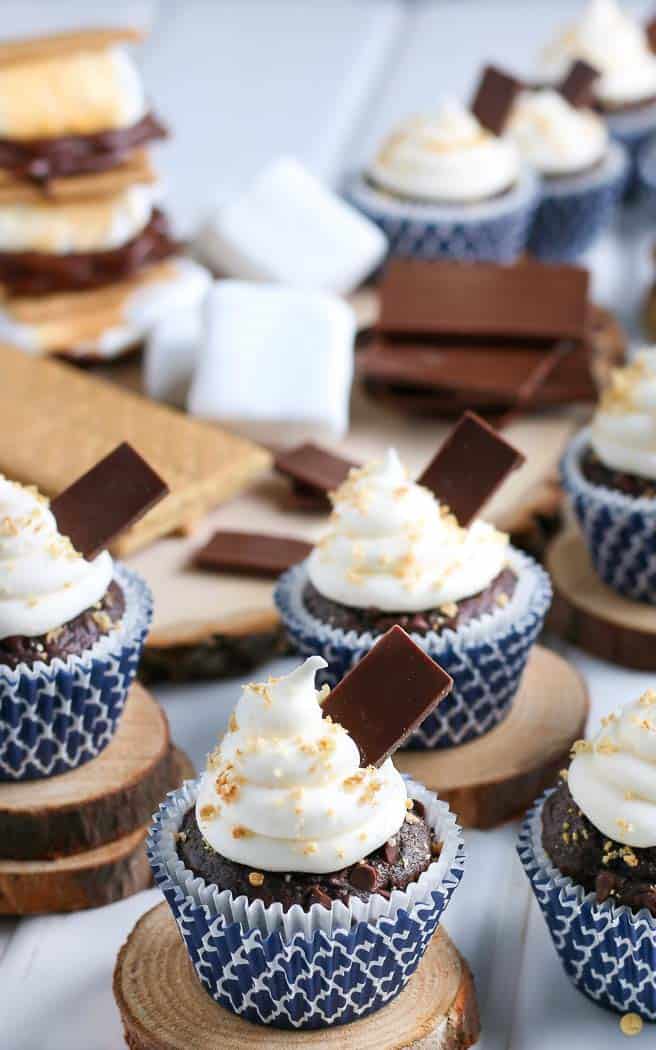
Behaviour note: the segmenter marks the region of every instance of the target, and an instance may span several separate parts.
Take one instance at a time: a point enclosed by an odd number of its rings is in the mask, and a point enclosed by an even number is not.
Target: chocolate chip
[[[393,840],[389,840],[383,845],[382,850],[385,861],[389,864],[394,864],[398,861],[400,854],[400,850],[398,844]]]
[[[609,872],[602,872],[597,875],[595,883],[596,896],[599,903],[602,903],[612,895],[617,885],[617,877]]]
[[[318,904],[330,910],[332,903],[331,898],[318,886],[313,886],[311,889],[308,900],[310,905]]]
[[[367,892],[372,892],[376,885],[377,878],[375,869],[370,865],[364,862],[361,862],[353,867],[350,872],[350,881],[352,886],[357,889]]]

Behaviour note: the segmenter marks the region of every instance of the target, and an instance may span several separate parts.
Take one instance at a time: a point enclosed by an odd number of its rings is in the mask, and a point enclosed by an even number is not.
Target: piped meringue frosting
[[[591,446],[602,463],[609,468],[656,480],[656,348],[648,348],[638,352],[630,364],[613,371],[609,385],[603,394],[593,419],[590,435]]]
[[[486,588],[502,570],[507,560],[508,537],[481,520],[476,520],[467,528],[461,528],[447,507],[440,505],[430,490],[410,480],[395,450],[389,449],[384,459],[351,471],[346,481],[332,494],[333,510],[330,530],[310,554],[307,565],[310,581],[323,596],[349,606],[395,612],[413,612],[431,609],[477,594]]]
[[[0,477],[0,638],[19,636],[36,637],[58,628],[98,602],[106,592],[113,575],[112,558],[104,551],[92,561],[87,561],[72,546],[69,540],[60,534],[47,500],[33,489]]]
[[[233,861],[268,871],[329,873],[358,862],[397,833],[406,817],[406,785],[389,758],[378,768],[361,768],[358,747],[343,727],[322,716],[321,703],[324,693],[315,689],[315,673],[328,665],[322,657],[312,656],[287,676],[245,686],[224,736],[210,757],[201,781],[196,807],[196,818],[203,837],[214,850]]]
[[[564,97],[554,90],[546,89],[535,91],[523,91],[513,106],[508,126],[508,134],[516,143],[524,159],[541,174],[552,176],[572,174],[592,167],[604,157],[608,143],[608,132],[602,119],[591,110],[574,108]]]
[[[593,741],[578,741],[568,775],[569,790],[577,805],[596,828],[610,839],[630,847],[647,848],[656,846],[656,691],[649,689],[636,701],[625,706],[602,720],[602,726]]]
[[[573,61],[579,59],[585,61],[601,74],[594,86],[596,96],[602,104],[610,108],[638,103],[656,95],[656,56],[651,52],[644,29],[613,0],[590,0],[577,20],[566,28],[546,50],[543,56],[543,67],[546,75],[558,79],[565,74]]]
[[[444,100],[433,116],[417,116],[406,119],[385,141],[368,169],[369,177],[381,188],[408,198],[433,202],[460,203],[488,199],[509,189],[520,174],[520,160],[517,148],[511,140],[498,137],[486,130],[471,113],[455,100]]]
[[[117,46],[98,50],[82,51],[7,65],[0,69],[0,137],[19,140],[87,134],[128,127],[138,122],[147,112],[144,90],[135,65],[125,49]]]

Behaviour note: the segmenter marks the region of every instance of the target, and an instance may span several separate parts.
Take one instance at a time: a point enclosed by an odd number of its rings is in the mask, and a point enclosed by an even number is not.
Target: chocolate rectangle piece
[[[484,128],[496,135],[501,135],[507,122],[513,104],[522,87],[521,82],[514,77],[493,66],[489,65],[483,71],[470,107],[472,113]]]
[[[645,32],[648,44],[652,52],[656,52],[656,17],[652,17],[645,25]]]
[[[558,87],[558,91],[573,107],[580,108],[590,107],[594,101],[593,85],[600,75],[597,69],[582,60],[578,60],[573,63],[568,72]]]
[[[469,524],[511,471],[519,467],[524,461],[524,455],[508,442],[492,427],[472,412],[466,412],[447,437],[440,449],[418,480],[420,484],[430,489],[441,503],[449,507],[462,527]]]
[[[324,713],[343,726],[359,746],[362,766],[380,766],[405,740],[451,690],[453,683],[451,677],[418,646],[414,643],[401,627],[394,626],[382,636],[369,652],[342,680],[330,693],[323,705]]]
[[[68,536],[76,550],[87,558],[94,557],[124,531],[136,522],[170,492],[168,486],[130,444],[124,442],[50,502],[60,533]]]
[[[336,489],[346,478],[351,468],[357,465],[354,461],[343,458],[311,442],[300,445],[276,455],[274,465],[279,472],[292,480],[295,485],[302,486],[304,490],[314,490],[318,497]]]
[[[394,259],[387,266],[381,285],[381,313],[377,329],[386,335],[457,336],[476,336],[538,339],[583,338],[588,320],[588,271],[580,267],[523,262],[511,266],[483,263]]]
[[[196,567],[218,572],[232,572],[240,574],[268,577],[276,577],[282,572],[306,558],[312,549],[312,544],[298,539],[274,535],[225,530],[215,533],[206,545],[196,553],[193,560]]]

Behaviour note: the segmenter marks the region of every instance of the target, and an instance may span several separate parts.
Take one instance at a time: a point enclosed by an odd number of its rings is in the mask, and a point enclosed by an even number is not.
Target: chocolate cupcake
[[[547,575],[531,558],[510,546],[507,536],[478,518],[464,529],[428,488],[410,481],[394,449],[382,460],[351,471],[346,482],[331,496],[334,507],[330,529],[305,562],[280,577],[275,599],[292,642],[304,653],[321,652],[329,664],[325,679],[334,684],[370,650],[381,634],[393,624],[400,624],[427,653],[451,675],[455,683],[451,695],[414,731],[407,744],[415,749],[458,745],[493,728],[508,711],[531,647],[541,627],[552,593]]]
[[[656,603],[656,394],[656,349],[646,349],[637,353],[630,364],[613,372],[590,427],[585,429],[572,441],[562,463],[563,482],[583,532],[595,570],[610,587],[627,597],[652,604]]]
[[[328,690],[315,690],[315,674],[326,662],[315,655],[287,676],[246,686],[217,748],[210,755],[203,777],[169,796],[157,817],[147,846],[155,877],[175,915],[201,982],[216,1001],[251,1021],[283,1027],[314,1028],[351,1021],[381,1007],[399,992],[415,969],[462,872],[461,838],[452,814],[431,792],[401,777],[388,756],[377,767],[361,765],[359,745],[341,725],[321,713]]]
[[[635,1011],[649,1020],[656,1020],[656,784],[656,692],[650,689],[637,700],[605,718],[594,741],[578,741],[570,767],[559,787],[545,795],[528,815],[520,835],[519,852],[566,972],[581,991],[603,1004],[620,1012]]]
[[[133,680],[151,615],[151,600],[147,587],[137,575],[114,563],[106,550],[91,560],[85,559],[59,531],[46,499],[35,490],[0,478],[0,780],[32,779],[67,771],[96,756],[109,743],[118,722],[129,686]]]
[[[382,228],[389,240],[392,254],[432,259],[443,258],[511,262],[523,252],[537,196],[536,178],[521,161],[515,143],[486,130],[472,113],[455,100],[446,100],[434,116],[409,118],[388,137],[365,172],[350,177],[344,190],[348,199]]]

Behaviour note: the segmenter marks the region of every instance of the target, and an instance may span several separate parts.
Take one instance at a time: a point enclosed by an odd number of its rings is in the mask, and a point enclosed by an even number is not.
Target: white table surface
[[[152,27],[141,65],[157,109],[169,121],[176,136],[157,153],[169,187],[172,213],[183,231],[191,231],[213,198],[228,196],[265,161],[281,152],[293,153],[324,178],[337,183],[343,172],[366,157],[392,121],[410,111],[428,108],[445,90],[468,95],[482,60],[495,59],[519,71],[530,71],[532,58],[553,27],[579,5],[570,0],[438,0],[412,3],[399,0],[146,0],[22,2],[2,0],[0,33],[17,35],[43,28],[67,28],[74,24],[134,21]],[[463,881],[446,914],[445,925],[474,970],[484,1027],[479,1046],[485,1050],[605,1050],[624,1045],[617,1017],[592,1005],[574,990],[563,974],[514,851],[515,825],[493,831],[466,833],[468,864]],[[111,994],[111,977],[116,953],[137,918],[160,898],[153,890],[109,907],[73,915],[0,922],[0,1049],[5,1050],[117,1050],[123,1045],[119,1018]],[[637,307],[648,279],[652,218],[626,212],[589,256],[597,298],[613,307],[637,334]],[[156,690],[169,715],[174,739],[200,767],[238,695],[239,681]],[[563,646],[559,647],[585,675],[592,696],[591,729],[602,715],[654,683],[653,676],[622,670]],[[655,1028],[646,1026],[635,1047],[656,1045]],[[263,673],[293,665],[285,661],[263,669]],[[644,12],[649,3],[628,5]]]

